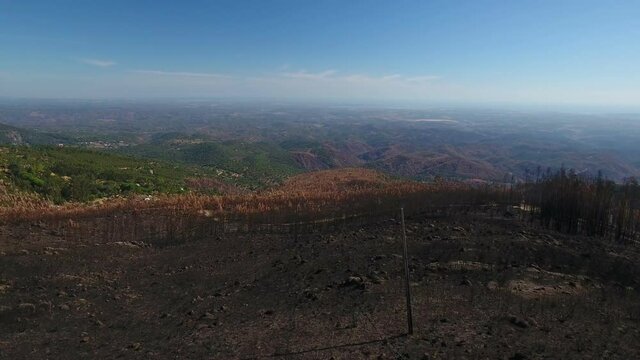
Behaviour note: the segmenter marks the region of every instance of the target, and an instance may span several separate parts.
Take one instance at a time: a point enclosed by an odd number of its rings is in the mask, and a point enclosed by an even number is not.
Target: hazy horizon
[[[94,2],[0,1],[0,45],[4,50],[0,60],[0,97],[82,99],[207,98],[258,99],[349,103],[460,104],[546,108],[639,110],[640,106],[640,73],[632,70],[640,59],[640,47],[636,41],[640,32],[636,18],[640,5],[627,2],[606,3],[595,1],[449,2],[433,1],[370,2],[228,1],[164,4],[153,2],[98,1]]]

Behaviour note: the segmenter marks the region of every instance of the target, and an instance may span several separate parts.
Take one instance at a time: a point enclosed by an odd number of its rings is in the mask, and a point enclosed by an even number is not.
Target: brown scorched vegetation
[[[447,214],[490,209],[501,214],[519,215],[543,226],[568,233],[611,238],[621,241],[634,241],[640,232],[640,187],[632,178],[621,185],[599,178],[593,179],[585,178],[565,170],[540,175],[533,181],[517,185],[492,185],[474,186],[458,182],[445,182],[424,183],[394,179],[373,170],[355,168],[320,171],[292,177],[279,186],[260,192],[219,195],[188,194],[147,197],[115,198],[87,204],[74,204],[54,205],[36,197],[3,193],[3,204],[13,201],[13,206],[0,207],[0,221],[4,223],[43,222],[70,236],[87,235],[114,240],[166,242],[184,241],[188,239],[211,236],[223,232],[297,233],[321,231],[342,226],[349,222],[369,223],[396,215],[402,206],[408,215],[420,213]]]
[[[170,241],[231,231],[292,232],[313,231],[330,226],[338,226],[349,221],[370,221],[396,213],[402,205],[408,214],[430,210],[436,211],[457,206],[464,211],[491,202],[507,203],[514,193],[498,188],[476,188],[454,182],[422,183],[392,179],[375,171],[363,169],[341,169],[324,171],[293,177],[280,186],[265,191],[250,194],[215,196],[195,195],[119,198],[87,204],[68,204],[57,206],[42,201],[0,209],[0,219],[6,223],[37,221],[57,224],[61,232],[72,232],[79,229],[95,232],[91,235],[115,239],[144,240],[150,239]],[[76,226],[80,221],[86,226]]]

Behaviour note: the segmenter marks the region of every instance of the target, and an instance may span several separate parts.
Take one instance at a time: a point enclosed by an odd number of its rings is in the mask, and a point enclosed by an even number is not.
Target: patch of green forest
[[[74,141],[70,136],[58,134],[47,133],[24,129],[4,124],[0,124],[0,145],[46,144],[53,145],[61,143],[71,143]]]
[[[169,164],[164,162],[78,148],[63,148],[44,146],[34,147],[0,147],[0,178],[11,187],[19,191],[34,192],[40,194],[58,204],[67,201],[86,201],[109,196],[134,194],[179,193],[186,192],[185,179],[191,177],[213,176],[205,171],[180,165]]]
[[[172,143],[151,143],[121,148],[118,152],[148,159],[153,159],[190,166],[194,166],[214,172],[226,182],[252,189],[262,188],[280,182],[286,178],[302,171],[289,152],[278,145],[265,142],[224,141],[226,142]]]

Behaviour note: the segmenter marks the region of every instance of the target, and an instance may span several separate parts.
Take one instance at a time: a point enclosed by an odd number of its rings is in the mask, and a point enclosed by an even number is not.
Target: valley
[[[511,111],[507,110],[434,108],[421,110],[354,107],[315,107],[311,105],[284,105],[226,102],[186,101],[182,103],[125,103],[115,102],[30,104],[20,103],[5,107],[0,113],[0,123],[23,128],[25,133],[37,131],[38,137],[24,135],[21,141],[4,140],[4,144],[31,145],[58,143],[154,160],[208,168],[231,175],[221,179],[253,190],[271,185],[299,172],[346,167],[367,167],[405,178],[430,181],[436,178],[496,182],[525,181],[537,172],[566,167],[594,177],[600,172],[606,177],[616,181],[640,175],[640,148],[635,140],[640,134],[635,115],[605,115]],[[602,128],[603,121],[611,125]]]

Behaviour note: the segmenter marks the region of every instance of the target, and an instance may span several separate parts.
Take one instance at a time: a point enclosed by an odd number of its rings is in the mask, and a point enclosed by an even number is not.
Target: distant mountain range
[[[225,170],[227,174],[241,178],[245,173],[265,184],[301,171],[348,167],[370,167],[398,176],[428,180],[437,177],[494,181],[524,181],[550,169],[563,167],[594,176],[600,172],[608,178],[619,181],[631,176],[640,177],[640,116],[632,114],[604,115],[539,112],[535,113],[485,109],[456,109],[438,108],[419,110],[352,107],[186,101],[179,103],[88,103],[23,104],[0,108],[0,121],[10,125],[0,125],[0,144],[71,144],[143,157]]]

